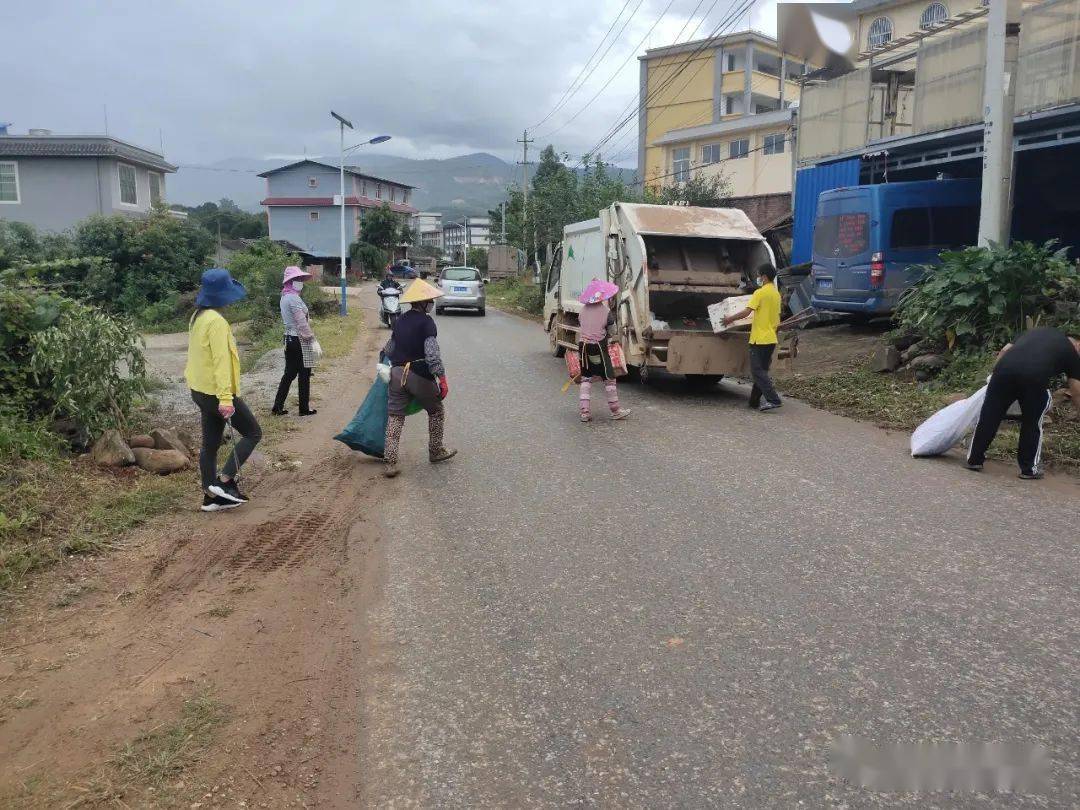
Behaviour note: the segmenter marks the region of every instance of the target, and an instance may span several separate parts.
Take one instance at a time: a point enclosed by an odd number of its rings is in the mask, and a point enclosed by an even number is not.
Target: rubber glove
[[[444,399],[448,396],[449,388],[447,379],[448,378],[444,375],[439,378],[440,399]]]

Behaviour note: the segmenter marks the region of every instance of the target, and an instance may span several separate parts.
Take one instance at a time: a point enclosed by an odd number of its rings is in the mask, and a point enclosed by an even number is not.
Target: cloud
[[[15,132],[41,126],[65,133],[103,131],[105,105],[111,134],[154,148],[162,141],[170,159],[201,164],[234,156],[334,154],[338,134],[328,111],[335,108],[357,125],[356,139],[386,133],[395,140],[377,149],[410,157],[441,157],[479,151],[515,158],[521,130],[539,121],[558,100],[625,4],[622,0],[558,0],[461,3],[435,0],[285,3],[278,0],[190,0],[185,3],[41,0],[5,8],[5,47],[0,50],[0,75],[8,77],[0,118],[15,122]],[[590,80],[540,130],[560,129],[551,139],[559,150],[577,155],[592,146],[637,98],[638,52],[672,42],[697,2],[677,0],[647,37],[669,0],[629,0],[621,19],[637,11]],[[727,5],[719,2],[700,32],[711,29]]]

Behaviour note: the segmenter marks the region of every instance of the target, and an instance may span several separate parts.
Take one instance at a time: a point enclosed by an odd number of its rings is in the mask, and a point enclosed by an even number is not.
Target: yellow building
[[[732,193],[737,196],[791,192],[790,158],[787,134],[791,124],[788,109],[799,100],[799,78],[808,70],[803,62],[780,53],[775,39],[755,31],[747,31],[648,50],[640,59],[640,94],[642,101],[638,137],[638,172],[645,182],[657,185],[687,179],[694,170],[723,171],[732,181]]]
[[[855,37],[857,50],[864,53],[896,41],[916,32],[928,30],[960,13],[986,4],[977,0],[891,0],[858,0],[850,5],[852,12],[857,15],[851,26]]]

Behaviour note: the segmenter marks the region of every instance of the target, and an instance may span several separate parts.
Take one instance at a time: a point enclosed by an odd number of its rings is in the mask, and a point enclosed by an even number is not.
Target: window
[[[376,184],[376,199],[382,200],[383,190],[381,184]]]
[[[403,190],[402,197],[402,202],[408,205],[410,196],[410,191],[406,189],[407,190]]]
[[[133,205],[137,205],[138,201],[136,171],[135,167],[125,164],[118,164],[118,172],[120,192],[120,200],[122,204]]]
[[[149,187],[151,204],[158,205],[162,203],[163,199],[163,178],[161,174],[152,172],[148,174],[149,182]]]
[[[318,180],[317,176],[309,176],[308,181],[308,186],[311,188],[316,188],[318,185]]]
[[[730,115],[736,113],[736,97],[731,95],[725,97],[724,101],[725,107],[725,114]]]
[[[390,201],[395,203],[396,199],[396,188],[392,186],[390,188]]]
[[[900,209],[894,212],[891,225],[890,247],[894,249],[947,249],[973,245],[977,240],[978,232],[979,208],[972,206],[940,206]]]
[[[850,258],[864,253],[869,247],[869,216],[866,212],[817,217],[814,228],[813,254],[815,258]]]
[[[728,72],[732,72],[736,70],[736,57],[734,53],[729,53],[726,58],[727,60],[727,65],[726,69]]]
[[[675,182],[687,182],[690,178],[690,147],[676,148],[672,151],[673,165],[673,175]]]
[[[949,15],[947,8],[942,2],[933,2],[925,8],[920,17],[920,29],[929,29],[935,24],[948,19]]]
[[[466,267],[457,267],[455,268],[448,268],[443,272],[442,279],[449,281],[480,281],[479,271]]]
[[[0,162],[0,203],[20,203],[20,198],[19,189],[18,166],[16,162]]]
[[[763,141],[763,151],[765,155],[783,154],[785,150],[785,135],[782,133],[771,134],[765,135]]]
[[[915,249],[926,248],[931,245],[930,208],[914,208],[898,209],[893,213],[891,229],[890,248],[895,249]]]
[[[931,208],[933,239],[935,247],[952,249],[975,245],[978,240],[978,226],[980,214],[979,206],[949,206]]]
[[[320,218],[320,211],[309,211],[309,221],[318,221]]]
[[[747,157],[749,153],[749,139],[740,139],[729,143],[729,159],[738,159]]]
[[[721,144],[707,144],[702,147],[701,160],[702,164],[712,164],[721,161]]]
[[[885,45],[892,40],[892,23],[887,17],[879,17],[874,20],[869,27],[868,36],[868,47],[871,49]]]

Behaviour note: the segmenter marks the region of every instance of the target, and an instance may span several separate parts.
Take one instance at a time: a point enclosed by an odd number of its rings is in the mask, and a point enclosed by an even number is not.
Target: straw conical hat
[[[412,303],[433,300],[444,295],[442,291],[429,283],[421,279],[415,279],[405,291],[401,299],[401,303]]]

